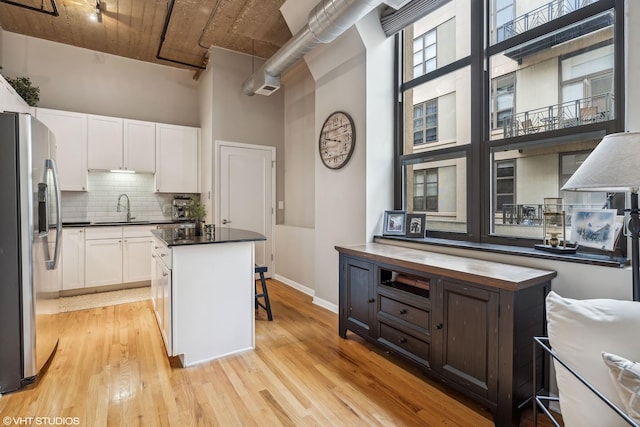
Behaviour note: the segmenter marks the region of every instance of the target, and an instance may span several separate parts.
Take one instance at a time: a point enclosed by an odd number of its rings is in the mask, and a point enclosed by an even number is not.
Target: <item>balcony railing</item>
[[[506,117],[503,122],[504,138],[577,126],[614,119],[614,94],[610,93],[604,94],[527,111]]]
[[[496,41],[499,42],[522,33],[558,18],[595,2],[599,0],[556,0],[551,2],[530,11],[504,24],[496,29]]]
[[[505,224],[534,226],[542,224],[543,216],[543,207],[541,204],[537,205],[531,204],[504,204],[502,207],[502,223]]]

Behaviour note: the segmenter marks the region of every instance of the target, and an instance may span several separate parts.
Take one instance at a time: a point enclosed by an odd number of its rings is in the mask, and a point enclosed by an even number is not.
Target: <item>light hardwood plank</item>
[[[440,384],[431,381],[415,368],[350,334],[346,340],[339,338],[337,315],[312,304],[311,298],[274,280],[268,282],[274,318],[270,323],[262,309],[256,314],[256,350],[183,369],[176,360],[167,358],[150,301],[145,301],[67,313],[57,315],[61,328],[59,348],[46,373],[36,386],[2,396],[0,400],[0,415],[14,417],[60,416],[78,417],[82,426],[424,426],[493,426],[489,412]],[[522,426],[531,425],[530,417],[525,417]]]

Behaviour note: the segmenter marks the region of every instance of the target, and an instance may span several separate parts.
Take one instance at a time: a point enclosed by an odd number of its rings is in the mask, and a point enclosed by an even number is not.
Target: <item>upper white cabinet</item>
[[[156,172],[155,179],[157,192],[182,193],[198,193],[198,167],[199,135],[198,128],[157,123],[156,128]]]
[[[88,166],[89,170],[117,170],[123,168],[123,119],[119,118],[92,115],[88,115]]]
[[[155,173],[155,123],[103,116],[88,115],[88,170],[126,170],[144,173]]]
[[[29,112],[29,107],[28,105],[13,88],[4,78],[5,77],[0,76],[0,87],[1,91],[0,98],[0,111],[27,113]]]
[[[57,150],[56,159],[61,191],[87,191],[87,114],[39,108],[36,108],[36,117],[51,129],[55,136]]]
[[[156,150],[156,123],[150,122],[124,119],[123,160],[124,169],[134,170],[137,172],[154,173],[156,170],[156,158],[155,154]]]

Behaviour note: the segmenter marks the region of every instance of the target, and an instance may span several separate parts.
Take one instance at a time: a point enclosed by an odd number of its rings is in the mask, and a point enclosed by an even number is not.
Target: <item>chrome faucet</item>
[[[126,220],[127,222],[131,222],[131,220],[136,218],[131,216],[130,203],[130,201],[128,195],[124,193],[123,193],[118,196],[117,211],[117,212],[121,212],[122,205],[121,204],[121,198],[124,196],[126,199],[127,204],[126,205],[126,211],[127,215],[126,216]]]

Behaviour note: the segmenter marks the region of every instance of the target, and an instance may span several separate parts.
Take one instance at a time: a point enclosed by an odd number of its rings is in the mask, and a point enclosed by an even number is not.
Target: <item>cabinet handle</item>
[[[164,272],[163,271],[163,276],[168,276],[168,273]]]
[[[443,323],[439,323],[435,325],[435,328],[439,330],[443,328],[444,324],[443,326]]]
[[[407,310],[406,309],[402,309],[399,311],[399,315],[403,315],[407,313]]]
[[[157,256],[154,254],[152,254],[152,258],[156,258]]]
[[[168,255],[165,253],[163,253],[159,256],[164,257]]]
[[[159,249],[161,247],[157,246],[154,246],[155,249]]]
[[[370,303],[374,303],[375,302],[375,298],[371,298],[367,301]]]
[[[398,342],[399,344],[403,344],[407,342],[406,338],[402,337],[403,338],[398,339]]]

